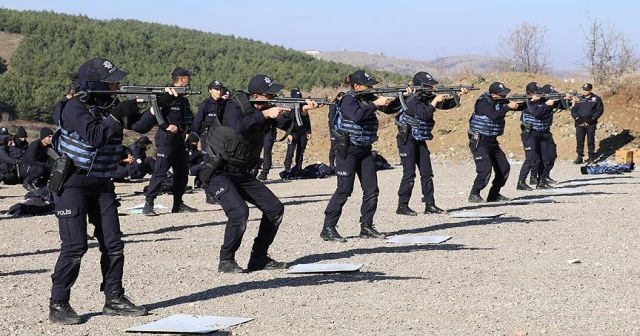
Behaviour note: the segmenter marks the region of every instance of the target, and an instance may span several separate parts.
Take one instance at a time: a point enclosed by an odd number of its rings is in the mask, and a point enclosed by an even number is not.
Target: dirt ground
[[[335,187],[335,178],[286,182],[270,181],[269,186],[286,206],[285,218],[270,252],[275,259],[293,263],[364,263],[360,273],[292,275],[282,271],[263,271],[246,274],[218,274],[218,254],[226,219],[218,205],[206,205],[202,191],[185,196],[186,203],[201,209],[198,214],[170,214],[166,208],[155,219],[129,213],[124,209],[142,203],[144,197],[132,195],[145,184],[118,185],[117,191],[122,198],[121,221],[126,243],[125,288],[135,303],[146,305],[151,311],[148,316],[133,318],[103,316],[98,250],[94,240],[83,260],[80,276],[73,289],[71,304],[89,320],[78,327],[53,325],[47,319],[51,272],[58,254],[59,240],[54,216],[0,220],[3,236],[0,241],[0,335],[122,335],[127,328],[181,313],[190,314],[252,317],[256,320],[217,334],[236,335],[640,335],[640,261],[638,214],[640,173],[635,172],[622,175],[580,176],[577,166],[560,160],[552,176],[562,182],[554,190],[516,191],[513,176],[521,166],[513,162],[512,177],[502,193],[519,201],[555,200],[551,203],[495,203],[472,205],[465,201],[474,175],[472,162],[435,161],[434,167],[437,205],[450,210],[478,209],[505,214],[495,219],[466,219],[440,215],[398,216],[395,211],[401,168],[379,172],[380,198],[375,222],[378,229],[389,234],[452,236],[447,242],[436,245],[392,245],[383,241],[356,239],[361,194],[358,187],[346,205],[338,229],[350,240],[344,244],[323,242],[318,236],[323,220],[323,211]],[[244,242],[236,258],[245,266],[261,215],[253,208]],[[21,200],[23,190],[17,186],[3,186],[0,190],[0,211]],[[417,210],[423,210],[417,189],[410,205]],[[171,207],[171,196],[164,195],[156,203]]]

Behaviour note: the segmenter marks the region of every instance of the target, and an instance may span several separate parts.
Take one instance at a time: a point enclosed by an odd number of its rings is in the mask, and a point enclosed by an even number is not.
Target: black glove
[[[110,114],[121,123],[124,127],[128,128],[127,126],[131,124],[133,119],[137,116],[139,116],[139,109],[137,105],[137,101],[134,99],[132,100],[126,100],[121,102],[117,105],[111,110]]]

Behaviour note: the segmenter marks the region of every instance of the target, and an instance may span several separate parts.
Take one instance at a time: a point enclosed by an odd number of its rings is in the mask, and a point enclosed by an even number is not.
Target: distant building
[[[305,50],[304,52],[309,55],[318,55],[322,53],[319,50],[315,49],[313,50]]]

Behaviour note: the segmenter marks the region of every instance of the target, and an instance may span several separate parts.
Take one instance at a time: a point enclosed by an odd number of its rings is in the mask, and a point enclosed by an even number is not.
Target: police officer
[[[557,101],[549,99],[541,99],[539,95],[544,94],[543,89],[535,82],[530,82],[525,89],[527,94],[531,96],[526,108],[524,108],[521,118],[521,138],[525,154],[525,159],[520,170],[517,185],[517,190],[530,190],[534,189],[525,182],[528,174],[533,171],[538,171],[537,167],[542,159],[542,151],[543,134],[548,133],[553,119],[553,107]],[[541,189],[547,189],[551,187],[545,179],[539,179],[536,188]],[[545,160],[549,161],[545,154]]]
[[[329,165],[331,169],[331,173],[334,174],[335,172],[335,147],[336,141],[335,143],[334,126],[334,121],[336,114],[336,107],[344,95],[344,92],[339,92],[334,99],[333,104],[329,105],[328,120],[328,127],[330,139],[329,158]]]
[[[122,121],[138,113],[134,101],[126,101],[111,109],[115,101],[112,96],[89,94],[71,98],[64,107],[59,118],[60,134],[55,143],[55,150],[73,160],[73,167],[58,193],[54,195],[55,212],[58,219],[61,248],[53,273],[49,315],[51,321],[64,324],[77,324],[83,322],[69,304],[70,291],[79,274],[81,258],[87,250],[87,216],[95,228],[94,234],[98,241],[101,254],[100,262],[103,280],[101,287],[106,297],[103,313],[109,315],[139,316],[147,313],[145,308],[134,304],[126,297],[122,282],[124,259],[124,245],[117,212],[117,203],[111,178],[120,157],[122,146]],[[126,74],[105,58],[94,58],[81,65],[78,70],[78,77],[75,84],[79,91],[116,89]]]
[[[184,143],[186,136],[190,131],[193,120],[193,116],[188,99],[184,96],[175,97],[167,93],[157,99],[164,104],[167,99],[166,106],[162,107],[159,112],[163,114],[167,123],[166,125],[158,125],[158,130],[155,137],[156,151],[156,160],[153,173],[146,191],[143,213],[148,216],[153,216],[157,215],[154,209],[154,201],[161,191],[162,183],[166,179],[168,170],[172,168],[174,178],[172,187],[173,203],[171,213],[197,212],[197,209],[185,205],[182,199],[188,180],[187,152]],[[176,67],[171,74],[174,86],[188,86],[191,79],[191,74],[186,68]]]
[[[294,123],[293,129],[288,136],[287,149],[284,160],[284,164],[285,172],[288,173],[291,169],[292,160],[295,152],[295,168],[299,173],[302,169],[303,159],[307,144],[307,140],[311,138],[311,124],[309,114],[301,114],[302,124],[301,126]],[[292,89],[290,96],[293,98],[302,98],[302,94],[299,89]],[[300,109],[303,106],[302,103]]]
[[[266,269],[279,269],[287,267],[286,263],[274,260],[268,254],[268,248],[273,242],[284,213],[284,206],[272,192],[261,182],[249,173],[258,162],[264,139],[264,133],[270,130],[268,121],[279,119],[288,109],[274,106],[257,101],[273,99],[283,86],[274,82],[268,75],[256,75],[248,82],[248,94],[239,91],[233,94],[227,103],[222,118],[208,136],[208,146],[212,151],[209,155],[209,159],[203,171],[213,171],[210,178],[203,177],[203,182],[208,181],[208,191],[212,192],[228,218],[220,253],[219,272],[226,273],[239,273],[244,271],[236,262],[236,252],[240,246],[247,224],[249,213],[248,202],[256,206],[262,213],[258,234],[255,238],[247,268],[248,272]],[[315,102],[307,100],[305,110],[319,107]]]
[[[363,91],[371,88],[379,82],[362,70],[357,70],[344,80],[350,84],[352,91],[345,94],[337,106],[335,127],[336,133],[336,165],[337,187],[325,210],[324,224],[320,236],[324,241],[347,242],[336,229],[344,205],[352,192],[356,175],[358,176],[363,192],[360,222],[361,229],[359,237],[364,238],[385,238],[384,234],[380,233],[374,228],[373,219],[377,206],[378,192],[376,169],[373,156],[371,152],[372,145],[377,139],[378,121],[376,115],[377,110],[386,111],[392,99],[388,97],[376,97],[370,94],[357,95],[356,91]]]
[[[201,149],[205,151],[206,141],[206,133],[208,128],[216,117],[218,119],[218,114],[223,110],[226,98],[223,97],[226,91],[222,83],[218,80],[213,80],[208,84],[208,89],[210,96],[205,99],[200,103],[195,118],[194,116],[192,131],[199,137]]]
[[[521,109],[520,104],[506,100],[506,96],[511,90],[502,83],[494,82],[490,86],[488,91],[479,96],[475,104],[473,113],[469,120],[469,146],[476,168],[476,177],[467,201],[474,203],[484,202],[480,192],[489,184],[492,168],[495,174],[486,202],[508,201],[508,198],[500,194],[500,190],[505,184],[509,175],[510,167],[505,155],[500,147],[497,137],[504,133],[505,123],[505,116],[508,111]]]
[[[583,163],[585,136],[587,140],[588,158],[587,163],[592,163],[596,160],[595,153],[595,133],[598,120],[604,112],[604,106],[601,98],[592,92],[593,87],[591,83],[586,83],[582,85],[582,96],[573,98],[573,105],[571,109],[571,115],[575,121],[577,145],[576,151],[577,157],[574,163],[579,164]]]
[[[418,214],[408,206],[414,184],[416,164],[418,166],[421,176],[420,181],[423,196],[422,200],[425,204],[424,213],[444,213],[444,210],[436,206],[434,196],[433,171],[427,141],[433,138],[432,132],[435,122],[433,117],[436,109],[451,109],[457,106],[453,97],[445,94],[435,95],[428,91],[421,91],[405,98],[407,109],[396,116],[396,123],[398,127],[397,143],[400,157],[403,168],[403,174],[398,192],[399,201],[396,214],[414,216]],[[439,83],[428,72],[417,72],[413,78],[413,85],[427,87],[432,86]],[[461,93],[466,93],[465,89]]]
[[[267,180],[269,172],[272,166],[272,152],[274,144],[276,140],[277,132],[277,123],[273,120],[269,119],[265,121],[267,129],[264,134],[263,145],[264,146],[263,151],[262,169],[257,178],[258,180],[265,181]]]
[[[40,129],[40,135],[39,140],[31,142],[21,159],[20,175],[24,177],[23,186],[28,190],[35,189],[45,184],[49,176],[49,170],[47,154],[46,152],[49,147],[51,147],[51,143],[53,132],[50,128],[44,127]]]
[[[12,158],[17,159],[21,159],[24,154],[29,146],[28,137],[25,127],[20,126],[16,131],[15,135],[13,137],[13,145],[9,147],[9,153]]]
[[[17,165],[19,164],[19,160],[12,157],[11,158],[10,151],[8,147],[11,135],[7,134],[0,134],[0,181],[6,184],[14,184],[18,182],[18,178]]]
[[[540,157],[540,163],[537,172],[533,168],[531,176],[535,176],[537,180],[531,185],[537,185],[537,182],[541,180],[545,183],[551,185],[558,182],[550,177],[550,173],[554,166],[557,158],[557,146],[553,138],[550,128],[541,134]],[[568,96],[565,96],[564,100],[557,100],[553,107],[554,112],[568,108]],[[543,93],[552,94],[557,94],[560,93],[549,84],[545,84],[542,88]],[[553,124],[553,117],[549,123]]]

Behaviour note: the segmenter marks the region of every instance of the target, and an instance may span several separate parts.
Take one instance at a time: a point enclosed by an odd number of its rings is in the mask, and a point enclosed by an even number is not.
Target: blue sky
[[[499,55],[500,40],[521,23],[526,22],[547,27],[548,48],[554,70],[567,70],[577,68],[582,58],[585,38],[582,30],[593,18],[606,25],[612,25],[627,37],[638,53],[640,40],[640,27],[637,16],[640,11],[640,1],[538,0],[529,2],[513,1],[424,1],[416,0],[394,1],[341,1],[335,0],[313,1],[259,1],[251,0],[237,1],[158,0],[152,1],[116,0],[104,1],[0,0],[0,7],[22,10],[48,10],[61,13],[80,14],[99,19],[121,18],[162,23],[211,32],[248,38],[299,50],[314,49],[329,51],[343,49],[385,54],[391,56],[421,60],[429,60],[439,57],[467,54]]]

